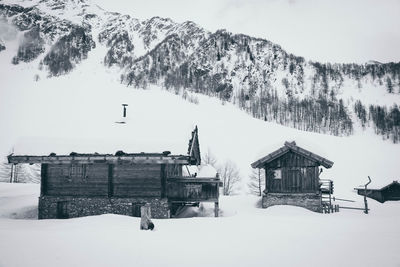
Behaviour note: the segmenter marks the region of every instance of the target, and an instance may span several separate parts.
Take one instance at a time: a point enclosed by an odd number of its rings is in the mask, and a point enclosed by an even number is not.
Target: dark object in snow
[[[123,116],[125,119],[126,115],[126,106],[127,108],[128,104],[122,104],[123,108]]]
[[[53,152],[48,155],[50,156],[56,156],[56,153]]]
[[[141,216],[140,229],[143,230],[152,230],[154,229],[154,225],[151,220],[151,208],[150,204],[146,203],[145,205],[141,207],[140,212],[141,210]]]
[[[14,166],[21,163],[34,163],[41,164],[41,194],[39,198],[39,219],[69,218],[112,213],[140,217],[140,210],[144,203],[149,203],[153,218],[168,218],[174,215],[177,206],[193,205],[193,203],[206,202],[215,202],[216,217],[218,214],[219,185],[220,181],[218,177],[206,177],[196,178],[183,176],[182,170],[185,166],[197,163],[200,157],[198,143],[197,127],[192,133],[192,140],[189,149],[193,153],[185,155],[174,155],[170,153],[126,153],[121,150],[116,152],[115,155],[94,153],[84,154],[73,152],[69,155],[32,156],[20,155],[8,155],[8,161]]]
[[[387,201],[396,201],[400,200],[400,183],[397,181],[393,181],[393,182],[379,189],[369,189],[365,190],[364,188],[355,188],[355,190],[357,190],[358,195],[360,195],[368,197],[376,200],[381,203],[383,203]]]
[[[319,165],[328,168],[332,167],[333,162],[329,160],[297,146],[295,142],[285,142],[283,147],[271,153],[251,164],[252,168],[263,168],[265,171],[266,183],[262,199],[262,207],[265,208],[275,205],[291,205],[303,207],[316,212],[323,212],[323,193],[327,193],[330,196],[333,192],[333,184],[329,179],[327,182],[326,192],[322,192],[319,174]],[[327,203],[332,208],[331,204]]]

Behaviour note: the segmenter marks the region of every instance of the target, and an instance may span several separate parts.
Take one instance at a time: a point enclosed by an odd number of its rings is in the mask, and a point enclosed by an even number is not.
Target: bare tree
[[[209,148],[208,148],[207,152],[204,155],[202,159],[203,164],[210,165],[214,167],[216,167],[217,163],[217,160],[214,154],[212,154],[212,153]]]
[[[223,195],[230,195],[235,192],[236,187],[241,180],[241,179],[238,168],[235,163],[232,162],[232,161],[228,161],[218,168],[218,172],[223,183]]]
[[[248,186],[251,194],[258,195],[256,196],[261,196],[262,194],[262,189],[264,188],[265,182],[265,172],[260,169],[252,169],[252,171],[249,177],[250,179]]]

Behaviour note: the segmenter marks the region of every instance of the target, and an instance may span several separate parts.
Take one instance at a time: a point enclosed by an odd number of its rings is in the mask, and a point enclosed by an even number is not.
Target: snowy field
[[[29,184],[14,184],[0,183],[0,267],[23,266],[115,266],[400,266],[399,244],[400,202],[388,202],[382,205],[373,200],[368,200],[371,208],[370,214],[366,215],[359,211],[344,210],[335,214],[317,214],[301,208],[286,206],[278,206],[266,209],[257,208],[259,198],[251,196],[222,197],[220,203],[223,217],[194,217],[175,219],[153,220],[156,226],[155,231],[139,231],[140,219],[126,216],[112,215],[105,215],[63,220],[36,220],[32,215],[36,213],[39,185]],[[212,206],[205,206],[202,211],[195,209],[187,215],[212,216]]]
[[[190,218],[155,220],[156,231],[148,232],[139,230],[139,219],[125,216],[106,215],[64,220],[36,220],[39,185],[0,183],[0,266],[256,266],[400,266],[400,202],[379,203],[369,199],[371,211],[369,215],[353,210],[343,210],[336,214],[317,214],[301,208],[281,206],[264,209],[257,208],[260,198],[247,195],[247,182],[252,162],[282,146],[285,141],[295,141],[298,145],[334,162],[333,168],[323,171],[321,178],[335,180],[335,196],[357,200],[352,206],[362,207],[362,198],[354,193],[353,188],[366,183],[368,174],[373,180],[371,187],[379,187],[399,179],[400,145],[395,145],[372,133],[372,129],[363,130],[357,127],[352,137],[337,137],[301,131],[252,118],[229,103],[222,105],[219,100],[200,95],[192,94],[200,103],[194,104],[156,86],[143,90],[137,90],[120,85],[114,69],[105,69],[101,62],[106,50],[100,45],[69,75],[49,79],[36,68],[39,60],[29,64],[11,65],[11,60],[17,49],[15,45],[0,53],[0,154],[3,158],[10,153],[49,155],[52,151],[60,155],[73,151],[83,153],[114,153],[118,150],[129,152],[159,152],[169,150],[176,154],[186,154],[191,131],[198,124],[201,153],[212,151],[220,164],[230,159],[239,167],[242,179],[237,196],[220,198],[221,218],[208,217],[214,212],[207,205],[201,210],[191,210],[186,213]],[[115,124],[121,120],[122,103],[128,103],[128,117],[125,124]],[[36,73],[41,77],[36,83],[32,78]]]

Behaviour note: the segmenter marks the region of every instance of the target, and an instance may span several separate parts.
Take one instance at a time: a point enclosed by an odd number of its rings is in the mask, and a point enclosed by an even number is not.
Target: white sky
[[[335,62],[352,62],[361,63],[371,60],[376,60],[381,62],[400,61],[400,0],[292,0],[193,0],[128,0],[94,0],[92,1],[107,10],[131,15],[140,19],[149,18],[154,16],[169,17],[175,21],[180,22],[191,20],[211,31],[223,28],[235,33],[242,33],[267,39],[280,45],[288,52],[313,60]]]

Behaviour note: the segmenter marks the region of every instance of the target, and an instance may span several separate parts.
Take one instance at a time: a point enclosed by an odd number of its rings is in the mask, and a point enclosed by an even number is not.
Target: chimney
[[[126,115],[126,106],[127,108],[128,104],[122,104],[123,108],[123,116],[125,119]]]

